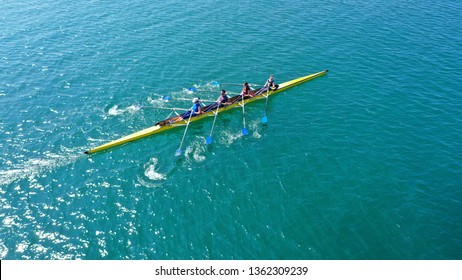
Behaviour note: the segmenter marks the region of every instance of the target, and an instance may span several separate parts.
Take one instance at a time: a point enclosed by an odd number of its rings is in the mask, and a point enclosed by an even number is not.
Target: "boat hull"
[[[109,149],[130,142],[171,129],[180,126],[186,125],[187,120],[180,120],[173,123],[162,125],[157,124],[142,130],[107,143],[84,152],[87,154],[91,154]],[[230,104],[224,107],[219,108],[219,113],[242,105],[251,102],[255,101],[288,89],[295,86],[326,74],[328,70],[319,72],[279,84],[279,87],[275,90],[263,93],[254,97]],[[190,119],[191,123],[210,116],[214,116],[215,110],[213,110],[194,117]],[[172,119],[167,119],[166,121]]]

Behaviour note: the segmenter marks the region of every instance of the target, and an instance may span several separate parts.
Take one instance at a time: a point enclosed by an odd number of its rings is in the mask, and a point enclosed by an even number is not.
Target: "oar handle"
[[[191,99],[183,98],[177,98],[175,99],[180,100],[191,101]],[[200,99],[200,101],[211,102],[216,102],[212,100]]]

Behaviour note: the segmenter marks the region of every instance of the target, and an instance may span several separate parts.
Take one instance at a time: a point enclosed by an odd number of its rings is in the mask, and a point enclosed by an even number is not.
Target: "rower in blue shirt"
[[[194,98],[192,101],[194,104],[192,108],[193,114],[193,116],[198,115],[203,113],[202,107],[201,107],[200,103],[200,99],[198,98]]]
[[[193,117],[197,115],[203,114],[204,113],[202,108],[200,104],[200,100],[199,98],[195,98],[192,100],[193,104],[193,105],[191,109],[182,115],[183,120],[184,119],[188,119],[189,118],[191,113],[194,114],[190,117]]]

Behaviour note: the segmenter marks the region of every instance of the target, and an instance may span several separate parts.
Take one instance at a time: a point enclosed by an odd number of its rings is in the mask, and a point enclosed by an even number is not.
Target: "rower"
[[[209,105],[204,108],[204,112],[209,112],[214,110],[218,108],[218,106],[223,107],[228,105],[232,103],[229,102],[229,98],[226,93],[226,90],[222,89],[220,95],[214,103]]]
[[[270,76],[263,87],[256,92],[255,95],[261,94],[262,93],[266,91],[266,92],[271,90],[275,90],[280,86],[274,83],[274,77],[275,76],[271,75]]]
[[[266,87],[271,88],[269,89],[273,90],[277,89],[279,85],[275,84],[274,80],[274,76],[272,75],[270,75],[269,79],[266,81],[265,86]]]
[[[254,95],[254,94],[250,92],[250,87],[248,83],[249,82],[244,82],[243,87],[241,93],[244,97],[253,97]]]
[[[229,105],[229,101],[228,103],[229,98],[226,93],[226,90],[224,89],[222,89],[220,95],[217,100],[216,102],[223,105]]]
[[[193,117],[197,115],[203,114],[204,113],[202,108],[200,104],[200,98],[195,98],[192,100],[193,104],[193,105],[191,109],[182,115],[182,119],[184,120],[189,118],[191,113],[194,114],[190,117]]]

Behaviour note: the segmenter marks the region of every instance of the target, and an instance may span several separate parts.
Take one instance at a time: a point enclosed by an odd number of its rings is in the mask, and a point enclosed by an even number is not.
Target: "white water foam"
[[[0,243],[0,259],[3,259],[7,256],[8,252],[8,248],[2,243],[4,242]]]
[[[196,162],[202,162],[206,160],[206,158],[204,154],[206,153],[205,144],[204,146],[205,140],[201,137],[196,137],[199,139],[197,139],[188,146],[185,150],[185,157],[189,158],[190,160],[191,158]]]
[[[161,173],[157,171],[158,159],[156,158],[151,158],[149,162],[146,164],[145,169],[144,175],[151,180],[157,181],[161,180],[165,180],[167,177],[166,175]]]
[[[72,163],[76,161],[83,156],[82,152],[73,150],[74,151],[66,151],[66,154],[45,153],[43,158],[34,158],[28,159],[20,163],[16,164],[12,164],[10,169],[6,170],[0,170],[0,185],[7,185],[15,181],[28,178],[32,180],[38,176],[45,173],[55,169]]]
[[[115,105],[109,109],[108,112],[109,115],[114,116],[119,115],[124,113],[124,110],[118,109],[118,105]]]
[[[119,105],[115,105],[108,110],[108,115],[112,116],[116,116],[121,115],[127,113],[134,114],[140,110],[141,108],[141,106],[137,105],[132,105],[124,109],[119,109]]]
[[[231,131],[233,132],[228,131],[224,131],[220,134],[224,136],[219,138],[223,139],[225,145],[229,147],[230,146],[238,139],[239,139],[243,136],[241,132]]]

